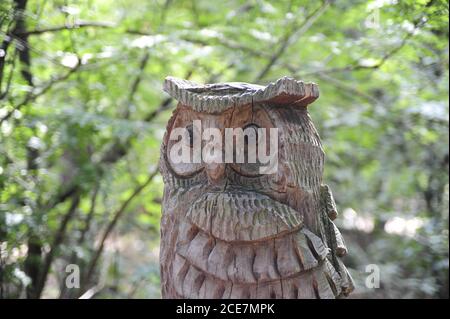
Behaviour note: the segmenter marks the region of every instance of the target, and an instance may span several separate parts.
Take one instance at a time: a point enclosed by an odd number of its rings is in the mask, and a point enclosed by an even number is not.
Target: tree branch
[[[133,193],[131,194],[113,214],[113,217],[102,236],[99,244],[90,262],[85,276],[83,281],[83,285],[86,286],[89,282],[93,274],[95,268],[100,256],[103,251],[105,242],[121,217],[124,213],[128,206],[136,196],[137,196],[151,183],[153,179],[158,173],[158,169],[157,169],[149,175],[146,181],[134,189]]]
[[[379,62],[373,65],[363,65],[356,61],[350,65],[343,67],[332,68],[328,69],[318,70],[302,74],[302,76],[307,76],[312,75],[329,73],[346,72],[353,72],[351,71],[378,69],[382,66],[392,57],[400,51],[415,34],[416,31],[426,23],[423,19],[423,15],[414,21],[413,25],[413,29],[404,36],[401,41],[399,45],[393,48],[383,55],[379,61]],[[430,0],[424,7],[429,7],[433,2],[433,0]],[[298,74],[298,70],[294,72]]]
[[[20,19],[16,17],[18,17],[23,14],[23,9],[24,11],[25,6],[20,6],[15,3],[12,15],[13,19],[9,22],[8,29],[2,42],[0,45],[0,49],[3,53],[0,57],[0,90],[1,92],[4,71],[7,55],[8,49],[11,43],[11,38],[13,38],[14,34],[17,30],[16,31],[16,26],[12,27],[14,21]]]
[[[274,53],[266,65],[256,77],[254,82],[258,82],[263,79],[275,64],[292,42],[294,38],[297,38],[304,34],[313,24],[326,10],[330,4],[330,0],[325,0],[318,8],[308,15],[301,25],[297,29],[295,23],[292,27],[290,31],[286,32],[281,41],[281,45],[278,50]]]
[[[407,34],[402,40],[400,44],[383,55],[379,62],[373,65],[363,65],[356,62],[350,65],[344,67],[340,67],[314,71],[306,73],[303,73],[303,76],[307,76],[319,74],[343,72],[353,72],[351,71],[378,69],[388,61],[392,57],[397,53],[405,46],[407,42],[414,34],[415,28],[414,31]]]
[[[90,208],[86,218],[84,222],[84,227],[82,228],[80,236],[77,241],[77,245],[80,246],[83,244],[86,235],[90,229],[91,225],[91,222],[94,216],[96,204],[100,187],[100,183],[97,183],[92,194],[90,204]],[[62,286],[61,284],[60,294],[59,298],[63,298],[66,297],[66,293],[67,291],[66,286],[64,283]],[[74,251],[70,257],[69,264],[73,264],[77,262],[77,255]]]
[[[134,98],[138,90],[140,83],[141,83],[143,74],[144,74],[145,68],[149,60],[150,55],[150,51],[146,50],[140,61],[139,66],[139,72],[132,83],[127,99],[127,102],[125,106],[125,111],[123,115],[123,119],[128,119],[130,115],[130,104],[132,104],[134,100]]]
[[[337,88],[347,92],[349,96],[354,97],[355,95],[360,97],[369,102],[374,104],[375,105],[381,102],[372,96],[353,87],[345,84],[345,83],[325,74],[318,74],[317,76],[322,79],[331,84]]]
[[[73,199],[68,211],[64,216],[52,242],[50,246],[50,250],[46,256],[42,267],[40,277],[36,289],[36,298],[39,298],[43,290],[52,263],[55,255],[55,251],[63,241],[67,227],[68,223],[73,217],[80,202],[80,194],[76,193],[73,197]]]
[[[13,37],[17,37],[20,41],[16,42],[16,50],[19,51],[19,59],[22,65],[21,72],[22,76],[29,86],[34,86],[33,81],[33,77],[31,71],[31,60],[30,51],[28,43],[28,37],[23,33],[26,33],[26,24],[22,13],[17,19],[16,26],[12,34]],[[24,12],[27,4],[27,0],[15,0],[16,5]]]
[[[74,73],[80,69],[81,63],[79,62],[75,67],[70,69],[67,73],[48,81],[47,83],[43,85],[39,88],[34,88],[26,94],[25,98],[11,110],[2,118],[0,120],[0,125],[7,120],[13,115],[15,111],[20,110],[20,108],[44,94],[49,90],[56,84],[64,81],[70,77]]]
[[[8,77],[5,90],[2,92],[0,92],[0,101],[4,99],[8,94],[11,86],[12,80],[13,77],[16,64],[15,62],[16,60],[17,52],[16,50],[12,58],[12,63]],[[1,83],[1,78],[0,81]]]
[[[63,31],[68,30],[76,30],[84,28],[113,28],[117,26],[113,23],[107,22],[87,22],[79,21],[72,24],[65,25],[39,29],[23,31],[23,32],[16,34],[19,36],[28,36],[41,35],[45,33],[51,33]]]

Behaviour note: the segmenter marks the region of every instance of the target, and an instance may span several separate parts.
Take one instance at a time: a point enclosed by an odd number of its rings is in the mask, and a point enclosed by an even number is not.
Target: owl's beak
[[[220,182],[224,180],[225,168],[226,163],[210,163],[205,165],[205,167],[209,182],[212,184],[216,185],[222,183]]]

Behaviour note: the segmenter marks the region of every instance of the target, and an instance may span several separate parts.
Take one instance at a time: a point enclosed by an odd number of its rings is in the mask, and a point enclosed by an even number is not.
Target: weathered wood
[[[264,102],[274,104],[281,104],[286,105],[295,102],[300,105],[305,106],[313,102],[319,95],[319,91],[316,83],[305,83],[288,77],[284,77],[264,87],[259,85],[238,82],[211,84],[202,85],[189,81],[171,77],[167,77],[164,83],[164,90],[181,103],[190,107],[199,112],[216,113],[220,113],[235,105],[245,105],[253,103],[260,103]]]
[[[336,298],[348,295],[353,289],[352,279],[340,258],[348,252],[343,239],[333,221],[337,215],[337,209],[330,188],[322,183],[324,155],[319,136],[305,107],[319,96],[317,85],[285,77],[265,87],[246,83],[225,83],[200,85],[188,81],[167,77],[163,89],[180,102],[168,124],[161,150],[160,170],[165,184],[161,225],[161,251],[160,255],[162,296],[166,298]],[[248,163],[208,163],[203,160],[199,163],[175,163],[169,157],[170,148],[175,142],[168,139],[173,129],[188,127],[195,120],[200,120],[209,128],[242,128],[252,125],[262,128],[278,128],[278,169],[274,174],[258,175]]]

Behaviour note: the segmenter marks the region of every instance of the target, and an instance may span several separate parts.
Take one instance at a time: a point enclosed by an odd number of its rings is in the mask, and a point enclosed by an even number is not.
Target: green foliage
[[[321,135],[327,155],[325,181],[331,186],[342,213],[339,219],[350,247],[348,260],[358,284],[357,297],[448,297],[448,164],[449,158],[448,111],[448,3],[442,0],[404,1],[230,1],[28,0],[24,11],[17,10],[17,0],[4,0],[0,5],[0,297],[77,297],[85,293],[102,297],[159,297],[157,253],[162,181],[156,170],[164,126],[175,104],[160,90],[164,77],[170,75],[203,82],[238,81],[265,83],[285,75],[319,83],[322,97],[309,108]],[[65,266],[70,263],[79,264],[83,275],[81,289],[64,289]],[[366,264],[380,265],[382,286],[374,291],[364,288]]]

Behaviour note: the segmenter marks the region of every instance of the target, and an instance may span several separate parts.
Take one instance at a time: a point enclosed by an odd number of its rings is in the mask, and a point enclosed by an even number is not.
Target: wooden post
[[[322,183],[324,155],[319,136],[306,109],[319,96],[318,85],[284,77],[266,86],[241,83],[225,83],[201,85],[188,81],[167,77],[164,86],[165,91],[179,102],[168,125],[161,149],[160,168],[165,185],[162,209],[160,258],[162,293],[163,298],[336,298],[348,295],[353,289],[353,282],[341,259],[347,252],[344,241],[332,220],[337,217],[337,210],[330,188]],[[257,163],[249,163],[252,141],[256,141],[256,150],[273,143],[269,138],[276,131],[276,168],[267,174],[260,169],[263,165],[259,152]],[[241,141],[238,134],[230,138],[235,150],[247,156],[244,162],[226,161],[221,150],[227,142],[227,130],[240,128],[245,132]],[[205,137],[205,130],[212,128],[221,133],[220,140]],[[188,161],[181,161],[174,156],[188,151]],[[208,153],[203,150],[208,144],[218,148]],[[265,142],[260,138],[264,129],[269,132]],[[252,132],[257,136],[252,140]]]

